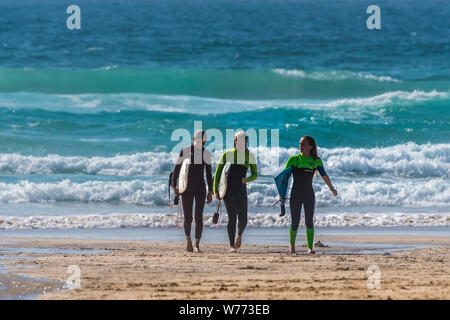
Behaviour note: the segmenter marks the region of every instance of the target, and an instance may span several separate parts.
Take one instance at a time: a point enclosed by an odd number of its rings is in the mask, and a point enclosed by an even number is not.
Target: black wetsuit
[[[246,228],[247,222],[247,213],[248,209],[247,196],[247,185],[242,183],[242,178],[245,178],[248,168],[244,166],[236,164],[231,164],[227,184],[227,191],[224,200],[225,205],[228,215],[228,222],[227,229],[230,242],[230,246],[234,246],[235,235],[236,233],[236,224],[238,220],[238,235],[241,236]]]
[[[217,192],[223,167],[226,162],[230,162],[230,167],[227,179],[227,192],[223,198],[228,215],[228,222],[227,229],[231,248],[235,245],[236,229],[236,224],[238,224],[238,236],[242,236],[247,224],[247,213],[248,209],[247,194],[247,185],[242,183],[242,179],[245,178],[249,167],[251,170],[251,176],[247,178],[247,182],[251,182],[257,178],[257,169],[255,157],[247,150],[245,152],[245,159],[240,159],[244,161],[240,165],[236,149],[232,149],[224,153],[222,156],[216,171],[214,179],[214,192]]]
[[[312,248],[314,235],[314,221],[313,221],[315,205],[315,195],[312,182],[313,180],[315,169],[323,176],[326,175],[321,158],[314,159],[309,156],[307,157],[300,154],[290,157],[285,168],[292,167],[293,177],[294,181],[290,197],[291,223],[290,241],[292,245],[295,244],[295,239],[299,224],[302,205],[304,207],[306,231],[308,248]]]
[[[299,225],[301,209],[303,204],[305,215],[305,224],[307,228],[313,228],[314,225],[313,220],[315,205],[315,195],[312,182],[315,170],[318,170],[322,176],[326,175],[321,159],[314,159],[311,157],[306,157],[301,154],[289,158],[285,168],[292,167],[293,173],[293,186],[291,192],[290,203],[292,223],[291,225],[293,230],[297,231]]]
[[[307,228],[312,228],[314,225],[313,220],[315,205],[315,194],[312,185],[313,174],[314,170],[310,170],[310,169],[293,167],[293,178],[294,180],[291,192],[290,201],[292,224],[293,229],[295,232],[298,228],[300,220],[300,213],[303,204],[305,215],[305,224]]]
[[[203,210],[205,205],[206,195],[206,186],[203,173],[206,169],[206,175],[208,186],[208,191],[212,192],[213,188],[213,184],[211,168],[211,156],[209,151],[203,148],[201,153],[199,148],[196,148],[192,145],[182,150],[177,161],[172,178],[172,185],[173,187],[177,186],[177,182],[183,160],[189,157],[191,158],[191,164],[189,168],[187,189],[185,191],[181,196],[184,214],[184,228],[186,237],[191,235],[191,226],[193,219],[193,204],[195,198],[195,238],[200,239],[202,234],[203,226]]]

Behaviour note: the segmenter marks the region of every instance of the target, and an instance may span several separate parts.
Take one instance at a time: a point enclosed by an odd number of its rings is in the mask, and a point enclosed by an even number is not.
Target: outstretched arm
[[[332,192],[334,196],[337,196],[338,193],[337,192],[334,188],[328,175],[323,175],[322,178]]]
[[[324,168],[323,163],[321,159],[315,159],[317,167],[316,168],[317,170],[320,174],[322,178],[332,192],[334,196],[337,196],[337,192],[334,188],[329,177],[326,172]]]

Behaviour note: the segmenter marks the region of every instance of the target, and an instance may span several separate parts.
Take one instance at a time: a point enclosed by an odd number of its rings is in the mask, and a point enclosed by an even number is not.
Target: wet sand
[[[287,254],[288,247],[276,245],[244,245],[238,253],[228,253],[225,244],[201,244],[202,253],[186,253],[182,243],[59,239],[1,239],[0,248],[15,248],[15,259],[0,259],[0,267],[7,268],[7,273],[0,273],[0,297],[11,297],[26,293],[39,294],[38,299],[450,299],[450,267],[449,263],[450,249],[450,236],[431,237],[427,236],[347,235],[334,235],[317,238],[324,244],[347,242],[354,245],[316,248],[317,255],[307,256],[301,244],[297,246],[298,255]],[[81,288],[61,290],[70,275],[67,268],[71,265],[79,266],[81,273]],[[429,245],[434,247],[399,251],[367,250],[366,246],[376,248],[380,243],[408,245]],[[6,276],[15,277],[19,274],[51,280],[36,288],[36,282],[21,279],[23,287],[12,287],[5,280]],[[369,289],[367,268],[373,264],[380,268],[380,289]],[[354,243],[365,243],[366,252],[373,254],[360,254],[363,249]],[[108,250],[104,253],[83,251],[82,253],[72,250]],[[19,248],[50,249],[34,252]],[[71,251],[57,251],[62,249]]]

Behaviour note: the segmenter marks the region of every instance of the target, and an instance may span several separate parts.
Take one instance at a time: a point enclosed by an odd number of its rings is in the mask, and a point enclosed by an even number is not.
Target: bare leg
[[[290,253],[292,254],[296,254],[295,247],[295,245],[290,245]]]
[[[194,252],[198,252],[197,253],[201,252],[201,251],[199,247],[200,239],[196,239],[195,241],[194,248],[193,247]]]
[[[242,243],[242,236],[240,235],[238,235],[236,239],[234,248],[236,249],[236,250],[240,248]]]
[[[186,251],[189,252],[193,252],[193,248],[192,241],[190,236],[187,236],[186,239]]]

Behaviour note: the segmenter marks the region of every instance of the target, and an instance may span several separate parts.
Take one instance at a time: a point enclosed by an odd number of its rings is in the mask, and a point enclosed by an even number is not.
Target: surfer
[[[318,171],[334,196],[337,196],[337,192],[334,188],[328,176],[325,171],[322,160],[318,157],[317,150],[317,145],[313,137],[305,136],[300,139],[300,154],[290,157],[287,162],[286,168],[292,167],[293,180],[294,179],[290,197],[291,224],[290,231],[290,252],[295,254],[295,242],[300,220],[301,209],[303,204],[305,214],[306,234],[308,253],[314,254],[313,246],[314,234],[314,229],[313,218],[315,206],[315,196],[312,184],[313,176],[316,176]]]
[[[182,193],[181,197],[184,214],[184,229],[186,237],[186,250],[189,252],[200,252],[200,240],[203,228],[203,211],[205,204],[205,198],[207,203],[212,202],[212,197],[213,183],[211,165],[211,155],[209,151],[204,148],[207,137],[205,130],[199,130],[195,132],[192,145],[182,149],[175,166],[172,177],[172,186],[176,195],[180,194],[177,188],[177,179],[182,178],[187,179],[187,189]],[[180,171],[183,160],[190,158],[191,162],[187,177],[181,177]],[[191,226],[193,219],[193,206],[195,198],[195,242],[194,246],[192,245],[191,234]],[[206,187],[203,173],[206,169],[206,177],[208,185],[208,194],[206,194]]]
[[[252,153],[247,149],[248,139],[244,131],[239,131],[235,134],[234,141],[235,148],[225,152],[221,157],[214,176],[214,194],[217,199],[220,199],[218,190],[220,181],[225,163],[230,163],[230,168],[226,177],[227,181],[226,195],[223,198],[228,216],[228,222],[227,229],[230,245],[230,251],[235,252],[241,246],[242,240],[242,235],[247,224],[247,212],[248,208],[246,183],[253,181],[257,178],[257,170],[256,159]],[[246,179],[246,176],[249,166],[251,170],[251,176]],[[238,233],[236,238],[236,224],[238,221]]]

